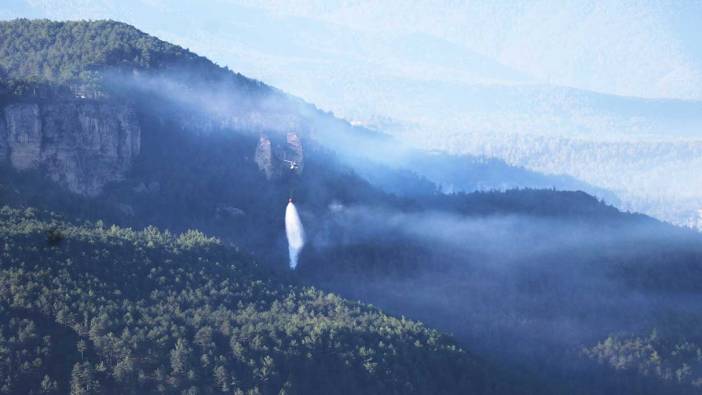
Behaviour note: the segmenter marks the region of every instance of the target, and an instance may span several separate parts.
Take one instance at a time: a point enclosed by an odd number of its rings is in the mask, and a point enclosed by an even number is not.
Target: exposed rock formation
[[[17,104],[6,107],[4,111],[5,121],[7,128],[7,145],[9,150],[11,163],[17,170],[26,170],[31,168],[35,168],[39,164],[42,141],[41,122],[39,112],[39,106],[36,104]]]
[[[134,111],[127,106],[103,102],[82,100],[43,104],[25,103],[11,104],[4,108],[2,114],[4,118],[0,123],[5,125],[5,134],[0,129],[0,159],[9,157],[10,165],[19,171],[41,168],[52,179],[73,192],[88,196],[98,195],[106,183],[122,179],[140,150],[141,131]],[[4,146],[6,154],[2,154]]]
[[[265,135],[261,136],[254,156],[254,160],[260,170],[265,174],[268,179],[290,172],[297,174],[301,174],[304,162],[304,156],[301,141],[297,133],[293,132],[288,132],[284,141],[279,141],[275,144]]]
[[[3,165],[7,161],[9,153],[8,145],[7,130],[5,124],[4,119],[0,119],[0,165]],[[2,113],[0,113],[0,118],[3,118]]]
[[[304,162],[304,156],[301,141],[297,133],[289,132],[287,136],[286,159],[290,161],[294,162],[294,171],[298,174],[302,173]]]
[[[270,140],[265,136],[261,136],[255,152],[254,160],[260,170],[263,171],[267,179],[271,179],[274,174],[275,167],[273,155],[272,150],[272,145]]]

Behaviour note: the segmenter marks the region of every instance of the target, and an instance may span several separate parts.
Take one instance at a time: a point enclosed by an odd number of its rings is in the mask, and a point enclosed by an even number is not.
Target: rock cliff
[[[7,136],[7,130],[4,122],[0,122],[0,164],[4,164],[7,160],[9,154]],[[2,116],[2,112],[0,112],[0,116]]]
[[[270,180],[273,176],[276,168],[272,151],[272,146],[271,142],[269,138],[265,136],[261,136],[254,155],[254,160],[258,167],[266,176],[266,178]]]
[[[301,174],[304,164],[304,155],[301,140],[298,134],[293,132],[287,133],[286,142],[287,142],[285,156],[286,160],[290,161],[294,164],[293,169],[297,174]]]
[[[6,144],[9,150],[9,156],[13,167],[19,170],[25,170],[37,167],[40,159],[42,142],[41,123],[39,111],[39,106],[35,104],[18,104],[6,107],[4,113],[7,132],[7,140]]]
[[[278,141],[271,142],[271,138],[265,135],[261,135],[254,156],[254,160],[260,170],[265,174],[267,179],[271,179],[291,172],[298,175],[302,173],[304,162],[304,154],[300,136],[295,132],[287,132],[284,141],[278,137]]]
[[[48,177],[75,193],[87,196],[97,196],[108,182],[122,180],[140,150],[141,130],[134,110],[125,105],[91,100],[39,103],[16,103],[5,106],[0,113],[0,161],[19,171],[42,169]]]

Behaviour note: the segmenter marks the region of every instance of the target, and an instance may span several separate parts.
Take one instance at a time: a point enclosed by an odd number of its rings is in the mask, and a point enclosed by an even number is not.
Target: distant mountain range
[[[388,103],[399,103],[400,97],[411,95],[416,98],[410,106],[398,105],[381,113],[395,115],[380,123],[385,131],[419,146],[454,153],[502,159],[508,164],[547,174],[566,174],[606,190],[618,197],[619,207],[646,213],[675,224],[696,227],[700,226],[699,210],[702,206],[702,163],[699,158],[702,151],[702,102],[677,100],[657,100],[621,97],[571,89],[534,85],[501,86],[422,83],[408,86],[398,85],[389,90],[399,92],[397,97],[385,96]],[[421,110],[434,114],[433,120],[421,116]],[[362,124],[373,125],[379,122],[371,120]]]

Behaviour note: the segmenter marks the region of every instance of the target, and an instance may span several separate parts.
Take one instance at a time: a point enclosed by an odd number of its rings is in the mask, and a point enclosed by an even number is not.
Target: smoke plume
[[[304,229],[297,211],[293,203],[289,202],[286,209],[285,220],[286,232],[289,248],[290,268],[295,269],[298,262],[298,256],[304,245],[305,241]]]

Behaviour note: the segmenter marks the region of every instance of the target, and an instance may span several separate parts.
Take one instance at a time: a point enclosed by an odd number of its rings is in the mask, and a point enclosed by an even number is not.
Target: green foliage
[[[90,81],[96,78],[95,71],[109,65],[125,66],[146,69],[160,67],[169,62],[198,59],[193,53],[145,34],[126,24],[112,21],[80,22],[54,22],[47,20],[34,20],[19,19],[14,21],[0,23],[0,64],[8,78],[22,80],[49,81],[61,83],[79,81]]]
[[[489,393],[485,369],[448,339],[416,322],[385,315],[379,311],[312,288],[287,285],[221,242],[194,230],[177,236],[150,226],[141,231],[95,223],[75,224],[33,209],[21,210],[4,207],[0,211],[0,244],[2,248],[0,272],[0,393],[209,393],[230,393],[238,390],[249,393]],[[47,243],[47,231],[62,234],[61,243]]]
[[[0,22],[0,98],[3,92],[19,96],[45,97],[65,92],[67,87],[75,94],[84,97],[102,97],[108,92],[104,84],[105,72],[136,73],[147,73],[153,71],[177,71],[183,78],[187,75],[233,83],[244,89],[257,90],[262,84],[220,67],[188,50],[153,37],[127,24],[113,21],[79,21],[57,22],[46,20],[18,20]]]
[[[619,335],[613,335],[591,347],[583,350],[586,356],[616,370],[635,372],[644,376],[652,377],[662,381],[689,386],[697,391],[702,390],[702,345],[692,341],[660,336],[654,329],[649,336]]]

